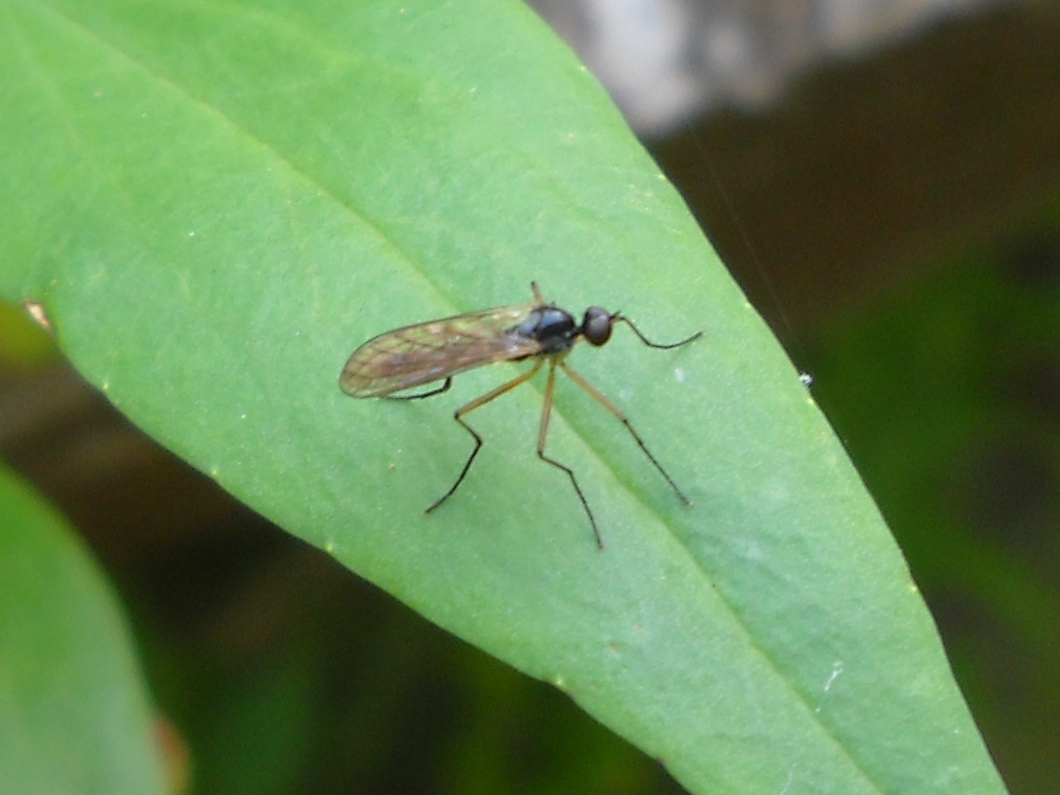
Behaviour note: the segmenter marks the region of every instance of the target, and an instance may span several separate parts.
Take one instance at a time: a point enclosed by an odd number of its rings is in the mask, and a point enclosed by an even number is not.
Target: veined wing
[[[519,335],[514,330],[538,304],[489,309],[408,326],[387,332],[369,340],[357,349],[347,362],[340,379],[341,389],[352,397],[380,397],[438,380],[485,364],[519,358],[539,352],[540,344],[537,340]]]

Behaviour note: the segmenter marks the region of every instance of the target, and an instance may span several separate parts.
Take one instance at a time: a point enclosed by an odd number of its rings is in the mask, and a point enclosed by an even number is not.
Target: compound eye
[[[605,344],[611,336],[613,325],[611,315],[601,307],[593,306],[586,310],[582,326],[582,331],[585,338],[592,346],[599,346]]]

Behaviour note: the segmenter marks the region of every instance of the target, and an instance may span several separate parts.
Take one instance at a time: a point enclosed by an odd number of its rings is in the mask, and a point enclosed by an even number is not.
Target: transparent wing
[[[408,326],[379,335],[360,346],[349,359],[340,378],[340,385],[344,392],[353,397],[380,397],[438,380],[485,364],[524,357],[540,352],[540,344],[537,340],[519,335],[514,330],[537,304],[489,309]]]

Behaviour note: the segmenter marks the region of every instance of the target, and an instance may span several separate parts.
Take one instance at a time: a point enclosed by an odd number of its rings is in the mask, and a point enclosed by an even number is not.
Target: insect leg
[[[670,349],[679,347],[689,343],[699,338],[703,332],[699,331],[687,338],[678,342],[670,344],[661,344],[649,341],[630,319],[620,314],[616,314],[611,317],[612,323],[623,322],[627,324],[644,344],[650,347],[658,349]]]
[[[452,383],[452,376],[446,378],[444,383],[439,387],[423,393],[408,395],[384,395],[383,398],[391,400],[409,400],[427,398],[444,392],[448,390]]]
[[[604,550],[604,545],[597,524],[586,499],[577,481],[573,471],[565,465],[545,455],[545,448],[553,399],[556,363],[550,360],[550,367],[542,411],[537,448],[537,454],[544,461],[562,470],[568,475],[588,517],[594,533],[599,549]]]
[[[560,365],[571,379],[579,386],[602,405],[620,421],[624,424],[634,439],[649,459],[670,485],[679,498],[687,505],[692,505],[691,500],[687,498],[674,481],[650,451],[640,436],[634,429],[626,416],[607,398],[579,374],[562,361]]]
[[[474,460],[483,444],[483,440],[471,426],[463,420],[462,416],[486,404],[518,386],[533,377],[542,365],[544,359],[537,359],[531,369],[461,407],[454,414],[454,420],[467,430],[475,440],[475,446],[467,460],[460,474],[449,490],[427,508],[424,513],[429,513],[437,508],[454,493],[466,476]]]

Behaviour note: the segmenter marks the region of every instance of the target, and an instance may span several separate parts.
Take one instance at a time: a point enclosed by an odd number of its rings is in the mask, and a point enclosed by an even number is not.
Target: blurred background
[[[1055,791],[1060,742],[1060,170],[1060,3],[1006,0],[534,0],[533,4],[599,76],[703,225],[724,260],[801,369],[815,377],[813,390],[888,519],[938,624],[955,672],[998,767],[1014,795]],[[66,366],[22,307],[0,306],[0,454],[59,506],[89,540],[130,610],[159,708],[190,753],[192,793],[681,793],[660,766],[594,723],[551,687],[525,678],[440,631],[319,553],[271,526],[136,431]]]

